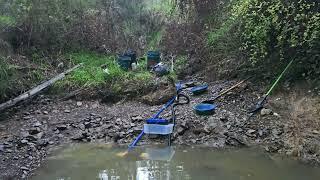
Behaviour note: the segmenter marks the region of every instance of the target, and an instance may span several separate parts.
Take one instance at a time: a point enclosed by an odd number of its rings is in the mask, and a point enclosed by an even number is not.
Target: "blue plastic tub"
[[[131,59],[131,63],[136,63],[137,61],[136,52],[130,49],[131,50],[126,51],[123,55],[124,56],[129,56]]]
[[[131,68],[132,60],[130,56],[126,56],[122,55],[118,57],[118,63],[121,68],[125,70],[127,70]]]
[[[192,88],[191,91],[194,95],[198,95],[203,93],[207,91],[208,87],[208,85],[200,85],[202,86],[197,86]]]
[[[172,133],[173,131],[174,124],[163,125],[155,124],[144,124],[144,128],[143,130],[145,134],[152,134],[167,135]]]
[[[199,104],[195,106],[194,107],[195,112],[199,115],[212,115],[214,112],[216,108],[216,105],[212,104],[206,104],[200,103],[202,104]]]

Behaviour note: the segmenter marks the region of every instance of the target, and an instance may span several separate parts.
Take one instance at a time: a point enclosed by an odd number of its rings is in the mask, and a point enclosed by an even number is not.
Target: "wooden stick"
[[[222,91],[219,95],[212,99],[211,100],[203,101],[203,103],[214,103],[214,101],[224,95],[237,87],[238,87],[250,78],[246,78],[248,79],[245,79],[239,82],[228,89]]]
[[[13,99],[10,100],[2,104],[0,104],[0,112],[6,109],[14,106],[18,103],[36,95],[40,92],[46,88],[50,86],[57,81],[62,79],[68,74],[76,69],[82,65],[83,64],[78,64],[72,68],[62,73],[47,81],[41,84],[26,92]]]

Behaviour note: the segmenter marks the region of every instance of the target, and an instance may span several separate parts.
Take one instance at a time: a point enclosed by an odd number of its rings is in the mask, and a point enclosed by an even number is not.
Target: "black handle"
[[[176,102],[174,105],[176,106],[178,105],[182,105],[189,104],[190,103],[190,99],[187,95],[183,94],[178,93],[180,94],[177,95]]]

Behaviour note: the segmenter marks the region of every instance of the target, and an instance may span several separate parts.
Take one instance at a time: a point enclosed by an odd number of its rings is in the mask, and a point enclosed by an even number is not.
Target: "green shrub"
[[[236,52],[247,56],[251,65],[258,67],[265,66],[270,68],[284,64],[295,57],[301,63],[295,63],[295,72],[298,73],[306,72],[316,74],[320,74],[319,70],[320,66],[319,54],[320,50],[320,8],[319,3],[311,0],[296,0],[292,1],[286,0],[275,0],[271,1],[259,0],[239,0],[231,2],[224,14],[218,17],[217,26],[212,31],[208,33],[208,44],[214,49],[216,54],[222,53],[229,54],[237,49],[241,51]]]
[[[127,81],[135,81],[142,82],[149,81],[152,77],[149,72],[142,68],[138,68],[137,71],[124,71],[117,63],[117,59],[113,56],[107,56],[94,53],[90,52],[81,52],[77,53],[72,53],[65,56],[69,58],[72,64],[76,64],[83,63],[82,67],[79,68],[73,72],[62,81],[58,82],[56,86],[61,87],[101,87],[105,85],[117,87],[120,84]]]
[[[268,1],[260,0],[246,0],[244,1],[240,1],[233,7],[234,17],[240,19],[243,28],[241,30],[242,32],[243,44],[242,48],[248,52],[251,61],[254,63],[264,60],[275,54],[282,60],[286,58],[289,59],[295,57],[301,60],[308,61],[315,61],[315,58],[318,57],[320,41],[320,20],[319,3],[311,0],[297,0],[293,1],[281,0]]]

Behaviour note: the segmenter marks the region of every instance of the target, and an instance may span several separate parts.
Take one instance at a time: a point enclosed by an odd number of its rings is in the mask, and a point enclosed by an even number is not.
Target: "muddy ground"
[[[319,111],[320,103],[313,99],[320,96],[315,94],[306,99],[295,95],[290,99],[286,92],[276,94],[271,97],[265,110],[248,120],[247,110],[251,108],[262,94],[261,88],[253,83],[249,82],[218,100],[216,104],[218,107],[214,115],[206,116],[199,116],[195,114],[192,107],[202,101],[214,96],[223,89],[229,87],[237,81],[217,82],[210,83],[208,92],[199,96],[194,96],[187,90],[183,91],[190,96],[191,104],[177,107],[177,124],[173,138],[173,144],[204,145],[214,148],[226,148],[231,146],[242,147],[259,145],[269,153],[280,153],[296,157],[306,162],[320,164],[320,128]],[[143,121],[159,110],[161,106],[149,106],[137,101],[121,102],[114,104],[104,104],[97,101],[83,101],[75,100],[59,101],[49,95],[36,98],[31,104],[16,107],[15,111],[0,122],[0,179],[25,179],[32,176],[33,171],[38,168],[52,150],[70,143],[81,143],[90,142],[107,143],[128,144],[141,132]],[[149,137],[143,139],[140,145],[147,143],[157,143],[164,142],[165,138]],[[162,113],[164,117],[170,116],[170,111]]]

